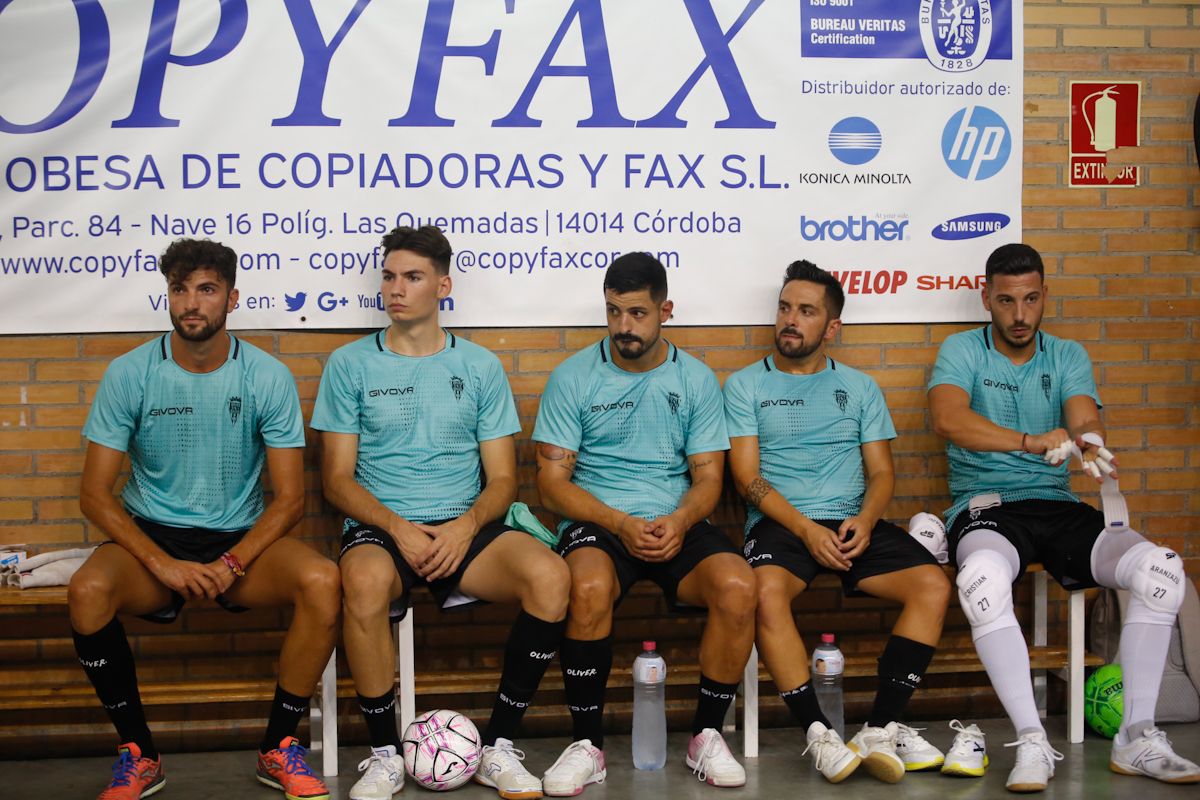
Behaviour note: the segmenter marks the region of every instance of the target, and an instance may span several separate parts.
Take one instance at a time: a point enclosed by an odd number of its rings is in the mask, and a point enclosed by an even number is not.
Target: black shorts
[[[661,588],[671,611],[696,610],[694,606],[679,603],[677,595],[678,585],[705,558],[718,553],[737,554],[737,550],[728,537],[705,520],[693,526],[685,533],[681,550],[668,562],[646,562],[631,555],[617,536],[606,529],[593,523],[575,523],[563,531],[557,550],[564,558],[576,548],[593,547],[604,551],[613,562],[620,587],[620,593],[615,605],[619,605],[633,584],[644,579],[651,580]]]
[[[165,525],[132,515],[133,522],[170,557],[180,560],[206,564],[214,561],[241,541],[249,530],[220,531],[198,528],[184,528]],[[156,623],[167,624],[175,622],[187,599],[172,589],[170,604],[150,614],[138,615],[143,619]],[[228,612],[241,613],[248,609],[227,601],[221,594],[214,601]],[[102,544],[115,544],[113,541]]]
[[[819,572],[828,572],[840,578],[845,596],[865,596],[857,587],[863,579],[924,565],[938,566],[935,557],[903,529],[885,520],[879,520],[872,530],[871,539],[865,551],[855,559],[848,571],[831,570],[818,563],[800,538],[772,519],[764,518],[753,527],[746,538],[743,553],[749,563],[755,568],[772,565],[782,567],[809,585]],[[814,520],[819,524],[836,532],[842,524],[842,520]]]
[[[408,611],[412,589],[423,585],[428,588],[441,609],[465,608],[485,601],[460,593],[458,587],[467,569],[476,557],[497,538],[510,530],[503,522],[497,521],[485,524],[477,533],[469,544],[467,551],[455,572],[448,576],[431,582],[418,575],[403,557],[394,539],[386,531],[346,518],[344,522],[342,541],[339,559],[349,550],[358,546],[371,545],[383,548],[391,557],[402,582],[403,590],[401,597],[391,604],[389,616],[393,623],[403,619]],[[439,525],[450,520],[428,522],[431,525]]]
[[[1106,526],[1103,513],[1086,503],[1050,500],[1025,500],[1001,504],[975,511],[965,510],[956,517],[948,533],[951,562],[957,564],[956,552],[959,541],[971,532],[985,530],[998,533],[1015,546],[1021,565],[1014,581],[1020,578],[1029,564],[1039,562],[1068,591],[1098,586],[1091,570],[1091,556],[1095,543]]]

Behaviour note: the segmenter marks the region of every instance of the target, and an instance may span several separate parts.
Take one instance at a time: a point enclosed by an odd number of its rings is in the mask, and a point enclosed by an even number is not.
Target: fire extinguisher
[[[1084,98],[1081,108],[1085,120],[1089,126],[1090,142],[1096,151],[1105,152],[1116,148],[1116,101],[1110,96],[1118,93],[1115,86],[1111,86],[1091,94]],[[1096,98],[1091,116],[1087,112],[1087,104],[1092,98]]]

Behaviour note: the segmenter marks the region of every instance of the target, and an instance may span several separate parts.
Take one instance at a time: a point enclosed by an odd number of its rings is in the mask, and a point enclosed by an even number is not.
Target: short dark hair
[[[180,238],[171,243],[161,255],[159,261],[159,269],[169,283],[184,280],[193,272],[199,269],[210,269],[218,273],[232,290],[235,286],[237,267],[237,257],[235,252],[226,245],[206,239],[201,240],[185,238]]]
[[[647,252],[629,252],[616,258],[607,269],[603,285],[605,291],[611,290],[619,295],[648,289],[653,302],[660,303],[666,299],[668,290],[666,270],[660,261]]]
[[[830,319],[840,318],[844,306],[845,298],[843,287],[836,277],[829,272],[820,268],[808,260],[798,260],[791,263],[786,269],[783,287],[793,281],[805,281],[819,284],[825,288],[825,297],[827,309],[830,313]]]
[[[1044,279],[1045,273],[1043,262],[1039,253],[1032,247],[1023,243],[1009,243],[996,248],[987,259],[985,270],[985,278],[989,283],[994,275],[1020,275],[1035,272]]]
[[[453,251],[441,228],[431,225],[426,225],[419,228],[400,226],[393,229],[382,238],[381,245],[384,259],[393,251],[401,250],[408,251],[430,259],[438,272],[443,275],[449,274]]]

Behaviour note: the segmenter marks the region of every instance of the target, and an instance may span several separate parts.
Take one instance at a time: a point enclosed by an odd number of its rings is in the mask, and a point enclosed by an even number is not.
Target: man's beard
[[[782,338],[782,333],[789,333],[799,336],[799,332],[789,328],[776,335],[775,344],[777,351],[783,356],[790,359],[803,359],[815,353],[821,345],[820,337],[810,343],[801,338],[800,343],[785,343]]]
[[[191,329],[185,328],[180,317],[171,315],[171,321],[176,332],[186,341],[201,342],[207,341],[217,334],[224,326],[226,315],[222,315],[217,319],[209,322],[197,329]]]
[[[641,338],[628,334],[622,334],[612,337],[612,341],[619,354],[624,358],[630,360],[635,360],[643,356],[652,349],[653,345],[659,340],[657,336],[650,343],[644,342]]]
[[[996,325],[993,326],[1005,343],[1017,351],[1028,347],[1033,344],[1036,339],[1040,325],[1040,321],[1036,324],[1026,324],[1029,331],[1027,340],[1023,342],[1018,342],[1012,338],[1005,327]]]

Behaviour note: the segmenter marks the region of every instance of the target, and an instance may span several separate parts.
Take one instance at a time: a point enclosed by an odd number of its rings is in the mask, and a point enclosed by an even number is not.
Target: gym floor
[[[1004,784],[1015,751],[1002,746],[1013,738],[1007,720],[985,720],[979,723],[986,735],[991,766],[983,779],[948,778],[936,773],[911,773],[896,787],[878,782],[862,771],[835,788],[825,782],[800,755],[803,745],[799,728],[762,730],[759,758],[747,761],[747,786],[738,790],[718,790],[697,782],[683,763],[684,734],[671,734],[668,766],[657,773],[632,770],[628,736],[607,738],[608,781],[585,789],[587,800],[619,800],[668,797],[672,800],[737,800],[741,798],[792,798],[839,792],[856,800],[895,799],[897,787],[904,791],[905,800],[976,800],[1005,797]],[[1141,800],[1197,797],[1197,786],[1166,786],[1148,779],[1117,775],[1107,770],[1109,743],[1090,734],[1082,745],[1065,744],[1065,718],[1055,716],[1046,724],[1053,743],[1066,756],[1044,796],[1045,800]],[[168,782],[157,796],[167,800],[210,800],[214,798],[273,800],[281,794],[254,781],[255,755],[244,752],[170,754],[163,758]],[[6,777],[0,795],[7,800],[43,800],[47,798],[94,799],[108,782],[112,758],[90,758],[3,762]],[[341,748],[339,755],[340,775],[327,781],[332,798],[345,798],[357,777],[357,763],[367,754],[365,747]],[[526,764],[536,775],[544,771],[568,743],[563,739],[526,739],[516,743],[527,753]],[[1200,760],[1200,723],[1164,726],[1178,753],[1194,761]],[[925,737],[945,751],[954,734],[944,722],[926,723]],[[456,800],[493,800],[495,791],[470,782],[455,793]],[[403,795],[411,799],[435,796],[408,782]],[[740,733],[729,739],[734,750],[740,748]]]

